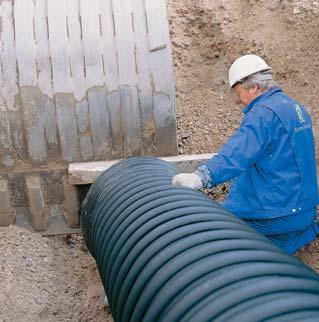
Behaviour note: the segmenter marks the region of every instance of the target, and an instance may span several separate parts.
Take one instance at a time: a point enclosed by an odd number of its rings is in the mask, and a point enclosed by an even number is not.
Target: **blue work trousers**
[[[302,213],[269,219],[247,220],[243,220],[249,225],[268,238],[279,247],[283,249],[287,254],[292,254],[304,246],[316,239],[316,237],[319,233],[319,224],[316,220],[316,210],[315,208]]]

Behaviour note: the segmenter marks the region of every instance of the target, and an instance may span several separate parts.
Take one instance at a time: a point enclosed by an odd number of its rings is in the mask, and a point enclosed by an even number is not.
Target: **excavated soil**
[[[176,106],[179,150],[180,154],[215,152],[237,128],[241,119],[241,107],[237,105],[227,86],[227,70],[232,61],[242,54],[253,53],[263,56],[273,68],[275,78],[285,91],[308,107],[314,120],[316,137],[319,138],[319,109],[317,105],[319,100],[318,80],[319,70],[318,52],[319,48],[319,1],[251,0],[216,1],[210,0],[167,0],[169,21],[173,47],[175,80],[176,86]],[[103,322],[112,321],[110,313],[103,305],[101,297],[101,286],[96,265],[86,248],[80,235],[63,236],[47,238],[12,226],[7,228],[0,228],[0,322],[85,321]],[[300,259],[319,272],[319,239],[296,254]],[[227,184],[209,193],[215,198],[222,199],[227,191]]]
[[[274,77],[280,86],[290,95],[308,107],[314,120],[317,140],[317,150],[319,150],[319,110],[318,106],[319,96],[318,81],[319,63],[318,59],[319,41],[319,1],[299,1],[223,0],[215,1],[169,0],[170,29],[173,45],[174,67],[177,101],[177,119],[179,146],[179,152],[183,154],[216,152],[238,126],[241,119],[241,106],[236,105],[235,99],[228,87],[228,69],[231,63],[242,54],[253,53],[261,56],[272,66]]]
[[[24,322],[29,321],[36,322],[75,321],[112,321],[108,311],[104,308],[101,293],[101,284],[95,262],[88,252],[81,236],[77,235],[46,237],[28,231],[15,226],[11,226],[7,228],[0,228],[0,252],[1,256],[0,263],[0,322]]]

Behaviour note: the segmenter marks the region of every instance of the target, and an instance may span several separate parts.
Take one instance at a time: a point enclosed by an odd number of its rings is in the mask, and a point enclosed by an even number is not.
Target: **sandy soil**
[[[170,26],[173,48],[177,104],[178,141],[180,154],[212,152],[216,152],[238,126],[241,118],[241,107],[237,106],[227,86],[227,71],[231,62],[243,53],[256,53],[265,58],[273,67],[275,77],[286,92],[308,106],[315,121],[316,137],[319,138],[319,110],[317,106],[319,99],[318,81],[319,67],[318,55],[319,47],[319,3],[315,1],[273,0],[218,0],[167,0]],[[100,294],[101,286],[96,265],[94,261],[87,251],[81,236],[77,235],[49,238],[30,233],[26,230],[11,226],[7,228],[0,228],[0,322],[51,321],[88,321],[101,322],[112,321],[110,314],[103,306]],[[299,252],[297,256],[307,264],[319,272],[319,239]],[[227,191],[227,184],[209,193],[215,198],[222,199]]]
[[[104,307],[101,292],[102,287],[94,259],[90,256],[83,242],[83,238],[78,235],[67,236],[45,237],[14,226],[6,228],[0,228],[0,252],[1,256],[0,263],[0,322],[24,322],[28,321],[37,322],[74,321],[78,322],[83,321],[112,321],[108,311]]]

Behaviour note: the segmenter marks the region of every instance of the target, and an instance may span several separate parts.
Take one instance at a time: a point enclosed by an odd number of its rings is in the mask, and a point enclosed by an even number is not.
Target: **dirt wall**
[[[189,153],[216,152],[238,126],[241,119],[241,107],[237,105],[228,87],[228,69],[231,63],[242,54],[252,53],[262,56],[272,67],[275,80],[283,90],[308,108],[312,116],[316,140],[317,156],[319,149],[319,92],[318,88],[319,62],[317,57],[319,49],[319,3],[314,1],[246,0],[222,1],[203,0],[194,2],[189,0],[168,0],[168,9],[171,35],[173,44],[175,85],[176,83],[178,139],[180,153]]]

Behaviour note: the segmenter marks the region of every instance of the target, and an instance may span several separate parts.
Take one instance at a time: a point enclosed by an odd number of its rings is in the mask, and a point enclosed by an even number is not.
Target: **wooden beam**
[[[97,177],[112,166],[116,164],[122,160],[113,160],[111,161],[88,162],[80,163],[71,163],[68,168],[69,178],[69,183],[75,185],[91,184],[95,181]],[[165,161],[170,162],[175,164],[180,172],[191,172],[195,170],[199,164],[209,160],[215,153],[211,154],[187,155],[174,156],[159,158]]]

